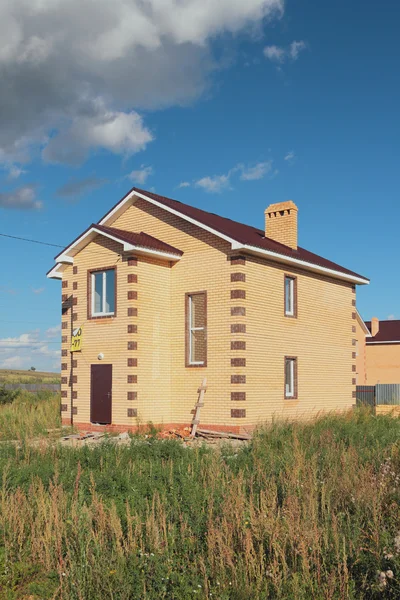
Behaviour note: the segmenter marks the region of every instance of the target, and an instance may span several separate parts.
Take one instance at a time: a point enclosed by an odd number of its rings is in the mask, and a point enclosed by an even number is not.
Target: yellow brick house
[[[63,421],[84,428],[133,429],[150,421],[157,425],[168,427],[190,423],[199,385],[205,376],[208,387],[201,415],[202,426],[236,431],[249,429],[274,416],[293,418],[309,416],[319,411],[348,409],[354,403],[356,360],[356,285],[368,284],[368,279],[304,249],[297,245],[297,207],[292,201],[270,205],[265,212],[265,228],[258,229],[134,187],[97,224],[93,224],[57,256],[48,277],[62,280],[62,394],[61,406]],[[78,330],[82,333],[79,351],[71,352],[71,337]]]

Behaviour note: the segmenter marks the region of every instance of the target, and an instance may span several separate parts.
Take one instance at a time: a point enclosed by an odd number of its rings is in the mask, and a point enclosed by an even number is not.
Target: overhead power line
[[[8,235],[9,234],[0,233],[0,236],[22,241],[48,246],[60,248],[64,248],[66,246],[63,246],[56,244],[41,241],[37,240],[28,239],[23,237]]]
[[[22,344],[24,346],[31,346],[34,344],[45,344],[47,347],[47,344],[61,344],[61,339],[57,342],[45,340],[41,342],[40,341],[30,342],[25,342],[18,340],[12,341],[14,340],[4,340],[0,339],[0,348],[1,348],[3,344],[11,344],[14,346]]]

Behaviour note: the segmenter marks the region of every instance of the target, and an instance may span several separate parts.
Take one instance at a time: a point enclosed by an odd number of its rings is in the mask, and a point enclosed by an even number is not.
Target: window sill
[[[99,321],[103,322],[106,321],[110,321],[116,318],[116,315],[114,314],[110,315],[98,316],[89,316],[88,319],[90,321]]]

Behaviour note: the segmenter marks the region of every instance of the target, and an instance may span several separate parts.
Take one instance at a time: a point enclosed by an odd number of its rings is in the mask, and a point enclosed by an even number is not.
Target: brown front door
[[[92,423],[107,424],[111,424],[112,406],[112,364],[96,364],[91,366],[91,415],[90,419]]]

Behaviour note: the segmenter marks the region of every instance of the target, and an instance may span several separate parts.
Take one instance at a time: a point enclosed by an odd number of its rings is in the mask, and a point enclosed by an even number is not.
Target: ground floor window
[[[207,362],[207,296],[206,292],[186,293],[185,319],[186,323],[186,353],[185,362],[186,366],[195,366],[199,367],[206,366]]]

